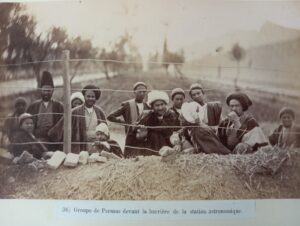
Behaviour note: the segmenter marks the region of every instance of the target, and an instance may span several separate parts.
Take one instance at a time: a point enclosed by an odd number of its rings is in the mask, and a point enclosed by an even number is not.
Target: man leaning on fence
[[[147,94],[147,85],[142,82],[138,82],[134,84],[133,89],[135,97],[134,99],[131,99],[122,103],[120,107],[108,115],[107,119],[112,122],[119,123],[130,124],[135,123],[138,118],[142,113],[144,110],[148,110],[150,109],[146,103],[144,101]],[[126,124],[125,129],[126,135],[128,132],[129,128]]]

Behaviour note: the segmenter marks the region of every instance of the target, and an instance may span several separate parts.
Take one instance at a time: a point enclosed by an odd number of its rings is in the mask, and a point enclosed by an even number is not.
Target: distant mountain
[[[198,60],[208,54],[217,55],[216,51],[215,51],[218,47],[222,47],[223,50],[219,53],[228,52],[235,43],[238,43],[245,48],[249,48],[253,47],[282,42],[295,39],[300,37],[300,30],[284,27],[268,21],[261,27],[260,31],[242,31],[242,30],[229,33],[220,37],[212,39],[208,39],[191,45],[185,48],[185,52],[187,56],[190,60]]]

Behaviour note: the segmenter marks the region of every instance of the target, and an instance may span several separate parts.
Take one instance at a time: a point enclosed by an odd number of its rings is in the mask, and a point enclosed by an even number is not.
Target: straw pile
[[[238,199],[261,198],[300,198],[299,188],[300,184],[299,167],[300,152],[293,152],[290,156],[290,151],[276,148],[270,148],[248,155],[229,155],[225,156],[200,154],[196,155],[179,155],[174,162],[170,163],[163,162],[159,156],[140,157],[136,159],[110,160],[104,164],[97,163],[80,166],[74,169],[61,168],[55,171],[45,171],[32,173],[26,177],[20,177],[13,183],[7,184],[2,190],[0,197],[11,198],[63,199],[130,200],[179,200],[202,199]]]

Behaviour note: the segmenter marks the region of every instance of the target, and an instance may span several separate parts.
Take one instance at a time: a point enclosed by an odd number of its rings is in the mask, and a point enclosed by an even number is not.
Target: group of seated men
[[[95,104],[102,94],[100,88],[94,85],[86,85],[81,92],[76,92],[71,95],[72,115],[72,133],[71,137],[72,143],[71,152],[78,153],[84,150],[92,153],[104,150],[126,158],[135,157],[139,155],[158,155],[159,150],[163,147],[168,146],[180,153],[207,153],[228,154],[232,153],[241,154],[253,153],[261,147],[269,144],[283,147],[299,145],[295,123],[295,113],[293,109],[284,106],[279,113],[280,125],[270,136],[268,141],[256,120],[248,111],[253,102],[244,92],[235,92],[228,95],[225,101],[230,110],[226,117],[222,117],[222,106],[220,102],[207,102],[204,89],[199,83],[191,84],[189,92],[192,102],[186,102],[186,92],[180,88],[173,89],[170,96],[166,92],[155,90],[148,92],[146,83],[138,82],[133,85],[134,98],[124,102],[115,110],[106,117],[104,110]],[[37,158],[43,158],[48,151],[62,150],[63,138],[63,116],[64,108],[62,103],[52,98],[54,90],[52,75],[44,70],[41,81],[40,90],[41,99],[36,100],[28,106],[24,98],[18,97],[15,102],[15,112],[9,115],[5,122],[2,134],[2,143],[6,143],[10,152],[16,156],[21,155],[25,150]],[[110,134],[108,126],[108,122],[124,125],[126,136],[124,152],[120,147],[117,141],[110,139]]]

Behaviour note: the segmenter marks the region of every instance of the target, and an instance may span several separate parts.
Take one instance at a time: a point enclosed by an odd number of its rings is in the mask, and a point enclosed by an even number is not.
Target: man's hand
[[[182,149],[180,144],[176,145],[174,147],[175,152],[179,153],[180,151],[181,153],[181,149]]]
[[[234,122],[235,121],[239,120],[239,118],[237,114],[235,113],[237,112],[232,111],[228,114],[228,118],[229,120]]]

